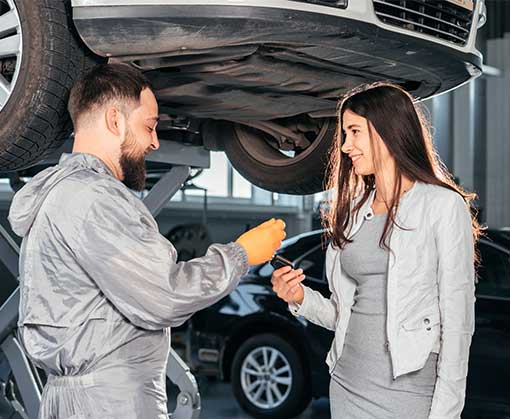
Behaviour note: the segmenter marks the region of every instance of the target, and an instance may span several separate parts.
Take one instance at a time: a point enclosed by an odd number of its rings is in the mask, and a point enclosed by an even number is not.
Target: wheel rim
[[[279,406],[287,399],[292,387],[292,372],[290,364],[285,356],[279,351],[272,347],[264,346],[252,350],[246,357],[243,362],[240,373],[243,392],[252,404],[261,409],[273,409]]]
[[[21,64],[22,56],[22,40],[21,23],[18,12],[13,0],[0,0],[0,111],[4,108],[12,94],[17,80]]]
[[[275,167],[287,167],[298,163],[305,159],[318,147],[324,136],[328,135],[331,128],[329,119],[323,119],[320,124],[319,131],[308,147],[299,151],[287,152],[277,149],[272,145],[268,135],[263,132],[259,138],[256,138],[249,132],[253,132],[253,128],[238,124],[233,125],[240,143],[247,153],[262,164]]]

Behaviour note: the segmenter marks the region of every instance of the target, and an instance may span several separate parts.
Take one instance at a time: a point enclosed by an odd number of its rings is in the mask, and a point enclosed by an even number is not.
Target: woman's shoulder
[[[467,212],[468,208],[464,197],[459,193],[453,190],[443,186],[432,184],[424,184],[424,201],[429,208],[429,212],[434,220],[446,216],[452,216],[461,212]]]
[[[423,183],[423,190],[428,202],[435,205],[439,202],[446,203],[464,202],[464,199],[461,194],[447,187],[439,185],[428,183]]]

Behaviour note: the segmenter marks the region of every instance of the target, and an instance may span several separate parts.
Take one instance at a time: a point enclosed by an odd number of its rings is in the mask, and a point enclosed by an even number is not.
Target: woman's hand
[[[271,282],[272,283],[274,292],[282,299],[288,303],[293,303],[302,304],[304,297],[304,291],[301,282],[304,280],[305,276],[302,269],[293,270],[290,266],[284,266],[274,271],[272,275]]]

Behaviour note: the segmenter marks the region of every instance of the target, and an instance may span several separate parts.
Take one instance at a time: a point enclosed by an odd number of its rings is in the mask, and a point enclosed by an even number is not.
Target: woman
[[[474,327],[476,242],[482,230],[471,213],[469,203],[475,196],[457,186],[435,152],[429,131],[410,95],[397,86],[387,83],[377,83],[354,90],[340,102],[337,135],[331,150],[327,174],[327,188],[333,191],[331,210],[322,214],[327,237],[331,240],[326,252],[325,268],[331,294],[329,299],[300,283],[304,278],[301,269],[295,270],[285,267],[275,270],[272,277],[273,290],[289,304],[290,311],[335,332],[335,338],[326,360],[331,375],[330,398],[332,418],[378,418],[447,419],[460,418],[464,402],[469,350]]]

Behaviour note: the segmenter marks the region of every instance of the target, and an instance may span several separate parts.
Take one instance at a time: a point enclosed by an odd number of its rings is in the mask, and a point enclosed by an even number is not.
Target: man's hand
[[[237,238],[236,242],[243,246],[248,256],[248,262],[250,265],[254,265],[265,262],[272,258],[275,252],[281,245],[281,241],[286,237],[285,228],[285,223],[280,219],[277,220],[273,218],[261,224],[246,232]]]
[[[278,269],[273,272],[271,282],[273,285],[273,289],[277,295],[287,303],[293,303],[302,304],[304,297],[304,292],[301,283],[304,280],[305,276],[302,269],[293,270],[290,266],[285,266]]]

